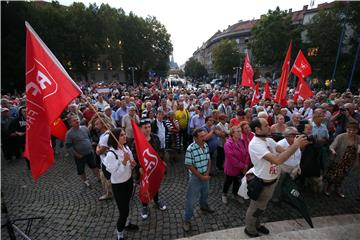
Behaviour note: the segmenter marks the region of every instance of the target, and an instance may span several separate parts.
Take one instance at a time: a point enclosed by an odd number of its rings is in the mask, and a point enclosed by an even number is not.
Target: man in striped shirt
[[[204,130],[199,128],[194,130],[193,135],[194,137],[194,141],[187,149],[185,157],[185,165],[189,172],[189,177],[188,186],[185,203],[184,223],[183,227],[186,232],[190,231],[191,226],[190,221],[193,215],[193,206],[196,200],[200,197],[200,209],[205,212],[211,213],[215,212],[208,206],[208,199],[209,183],[210,177],[209,175],[211,167],[209,148],[205,141],[205,137],[207,134]]]

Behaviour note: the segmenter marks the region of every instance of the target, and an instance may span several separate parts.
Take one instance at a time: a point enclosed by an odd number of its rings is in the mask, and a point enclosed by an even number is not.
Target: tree
[[[272,65],[278,70],[282,63],[283,63],[290,40],[293,40],[293,46],[298,46],[301,41],[300,35],[302,27],[301,26],[292,24],[291,16],[285,11],[281,11],[278,6],[274,11],[269,10],[267,14],[261,17],[259,21],[254,25],[251,31],[251,38],[248,44],[255,58],[256,63],[264,65]]]
[[[164,26],[154,17],[141,18],[131,13],[127,16],[122,9],[115,9],[104,3],[99,8],[95,3],[86,6],[82,3],[73,3],[70,7],[63,6],[56,2],[9,2],[1,2],[2,16],[2,68],[2,79],[6,79],[2,88],[11,89],[24,89],[25,83],[25,28],[24,23],[26,19],[71,75],[80,75],[87,81],[89,72],[97,69],[106,70],[126,70],[130,67],[137,67],[136,77],[145,78],[149,70],[153,70],[160,76],[165,76],[169,68],[169,56],[173,50],[170,35]]]
[[[213,65],[216,72],[221,75],[231,75],[235,73],[234,67],[238,67],[239,65],[243,63],[244,56],[242,56],[239,52],[236,41],[234,40],[230,40],[226,39],[219,42],[214,48],[212,52],[213,60]]]
[[[193,58],[191,58],[186,62],[185,66],[184,71],[185,69],[185,76],[187,76],[194,79],[199,79],[208,75],[208,73],[204,65],[203,65],[197,60]]]
[[[317,49],[316,54],[309,55],[309,60],[315,70],[315,75],[323,81],[327,79],[331,79],[336,60],[339,42],[344,23],[346,28],[338,63],[335,79],[335,87],[344,90],[347,86],[347,81],[350,77],[352,65],[354,60],[356,47],[359,40],[360,32],[359,14],[360,4],[355,2],[346,4],[339,2],[333,8],[320,11],[317,15],[312,18],[310,24],[306,25],[306,36],[309,43],[305,45],[309,48],[313,48]],[[356,80],[352,82],[356,85]]]

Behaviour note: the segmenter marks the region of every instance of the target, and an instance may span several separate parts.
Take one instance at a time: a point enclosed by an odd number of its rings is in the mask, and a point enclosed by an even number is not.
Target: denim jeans
[[[189,222],[193,215],[193,207],[195,203],[198,199],[201,207],[206,207],[208,206],[208,202],[209,182],[200,180],[199,178],[192,174],[189,175],[188,187],[185,202],[185,209],[184,220],[185,222]],[[199,195],[200,195],[200,199],[199,199]]]

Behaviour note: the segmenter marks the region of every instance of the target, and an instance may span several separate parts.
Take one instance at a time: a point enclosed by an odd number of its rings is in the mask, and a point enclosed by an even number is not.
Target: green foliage
[[[221,75],[231,75],[235,73],[234,67],[238,67],[239,65],[243,63],[243,57],[239,52],[236,41],[234,40],[226,40],[228,39],[220,41],[214,48],[212,53],[213,59],[213,65],[216,72]]]
[[[184,71],[185,69],[185,76],[190,77],[194,79],[199,79],[208,75],[208,73],[205,67],[200,62],[193,58],[191,58],[186,62],[185,66]]]
[[[45,2],[10,2],[1,2],[2,14],[2,79],[6,79],[2,87],[9,89],[14,88],[23,89],[25,84],[24,76],[25,56],[25,20],[29,22],[35,30],[71,75],[80,74],[86,79],[90,70],[96,69],[98,64],[104,69],[123,70],[128,71],[128,67],[137,67],[135,78],[145,78],[150,69],[161,75],[165,75],[169,68],[169,56],[173,50],[170,35],[164,26],[154,17],[141,18],[131,13],[127,15],[122,9],[116,9],[102,3],[100,7],[95,4],[91,4],[87,7],[82,3],[73,3],[70,7],[65,7],[56,2],[49,3]]]
[[[359,40],[360,26],[359,12],[360,10],[360,4],[354,2],[347,5],[339,2],[334,8],[320,11],[317,15],[313,17],[311,23],[306,26],[306,35],[310,43],[304,46],[318,48],[318,54],[315,56],[310,56],[309,60],[314,70],[315,70],[314,75],[315,75],[322,80],[331,79],[335,64],[338,47],[343,25],[344,22],[347,29],[344,36],[342,48],[339,58],[339,60],[335,77],[335,87],[344,90],[347,86],[347,82],[350,77],[352,67],[355,55],[357,44]],[[359,81],[353,80],[353,87],[357,84],[359,85]],[[359,78],[359,69],[354,79]],[[349,31],[350,28],[353,29]]]
[[[251,38],[249,42],[249,47],[255,57],[255,61],[259,64],[266,65],[272,65],[278,69],[281,65],[284,60],[286,53],[290,40],[294,41],[293,42],[293,46],[298,46],[301,41],[300,34],[302,29],[301,26],[292,24],[291,18],[286,11],[281,11],[278,6],[274,11],[269,10],[267,14],[261,17],[259,21],[254,25],[251,31]]]

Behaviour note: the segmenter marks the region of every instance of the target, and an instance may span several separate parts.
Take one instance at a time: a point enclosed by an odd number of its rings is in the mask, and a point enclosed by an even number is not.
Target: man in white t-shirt
[[[286,174],[290,174],[291,177],[294,178],[300,174],[300,167],[301,153],[300,149],[297,149],[295,153],[290,156],[289,159],[282,164],[280,166],[281,171],[279,180],[275,189],[273,198],[272,199],[273,202],[279,202],[280,200],[282,190],[282,186],[283,182],[285,179]],[[298,130],[294,127],[287,127],[284,132],[285,138],[281,140],[277,143],[277,145],[285,149],[286,149],[294,143],[294,139],[298,134]]]
[[[256,177],[260,178],[263,182],[263,188],[257,200],[251,200],[247,211],[245,220],[246,226],[244,230],[247,235],[251,237],[256,237],[260,236],[259,233],[265,234],[269,234],[269,230],[264,225],[260,225],[260,218],[267,206],[268,202],[271,198],[276,185],[277,179],[280,173],[279,165],[285,162],[299,147],[307,144],[306,136],[300,136],[296,138],[291,146],[285,149],[277,145],[275,141],[268,137],[270,134],[270,127],[265,119],[260,118],[256,118],[250,124],[252,131],[256,134],[249,144],[249,152],[251,160],[254,166],[252,170],[251,170]]]

